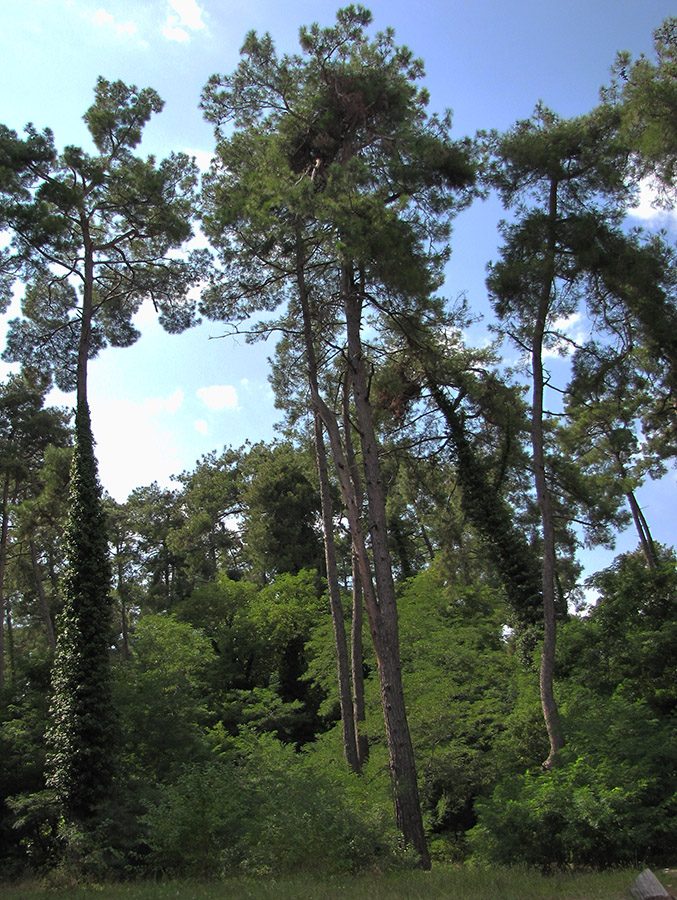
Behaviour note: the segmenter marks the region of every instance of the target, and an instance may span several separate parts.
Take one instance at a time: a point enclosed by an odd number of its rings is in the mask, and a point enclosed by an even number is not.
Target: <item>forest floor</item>
[[[411,872],[379,875],[345,876],[301,876],[241,878],[205,881],[166,880],[159,882],[131,882],[119,884],[61,885],[44,881],[25,881],[18,883],[0,883],[0,897],[4,900],[134,900],[627,900],[638,870],[621,869],[601,872],[543,874],[528,870],[502,869],[498,870],[443,866],[435,866],[431,872]],[[656,870],[656,874],[669,891],[674,893],[677,886],[677,870]]]

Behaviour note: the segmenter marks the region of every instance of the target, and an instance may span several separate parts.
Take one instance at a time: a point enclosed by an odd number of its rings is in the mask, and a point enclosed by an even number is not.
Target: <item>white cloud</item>
[[[109,28],[115,30],[117,34],[121,35],[134,36],[137,31],[137,26],[132,21],[120,22],[116,22],[115,17],[103,8],[97,9],[92,18],[95,25],[104,28]]]
[[[93,20],[96,25],[101,27],[106,26],[114,26],[115,22],[113,15],[101,8],[94,13]]]
[[[671,219],[673,223],[677,222],[677,210],[664,208],[659,205],[660,192],[654,179],[645,177],[640,183],[638,201],[638,205],[628,211],[629,217],[637,219],[646,224],[659,227],[667,225]]]
[[[209,170],[211,163],[214,158],[213,152],[204,150],[189,149],[185,151],[189,157],[194,157],[197,165],[201,172],[205,172]]]
[[[580,312],[575,312],[568,316],[564,316],[557,319],[552,325],[553,330],[560,331],[565,333],[570,332],[575,329],[575,326],[580,322],[582,317]]]
[[[195,421],[194,424],[195,429],[202,435],[205,436],[207,435],[209,428],[208,424],[205,420],[201,419]]]
[[[170,395],[166,397],[150,397],[145,399],[141,405],[149,416],[156,416],[162,413],[174,414],[181,408],[184,398],[184,392],[180,389],[178,389]]]
[[[202,18],[202,11],[196,0],[168,0],[169,5],[175,10],[179,17],[181,26],[182,24],[193,30],[199,30],[205,27]]]
[[[173,40],[182,43],[188,42],[190,38],[189,34],[183,29],[176,26],[177,17],[170,15],[167,22],[162,30],[163,35],[169,40]]]
[[[199,399],[203,401],[207,407],[214,410],[229,409],[238,409],[238,401],[236,389],[232,386],[228,385],[215,385],[201,388],[196,392]]]
[[[147,398],[141,402],[126,400],[92,400],[92,427],[97,442],[96,453],[99,463],[99,473],[103,486],[119,502],[123,502],[132,490],[141,485],[146,485],[156,481],[163,487],[170,487],[173,475],[183,468],[175,436],[167,427],[165,416],[175,414],[182,404],[184,397],[183,391],[178,390],[167,396]]]
[[[181,389],[178,389],[166,399],[164,407],[168,413],[174,414],[181,406],[185,395]]]
[[[189,31],[197,31],[206,27],[202,19],[202,10],[195,0],[167,0],[174,13],[168,13],[166,22],[162,30],[163,35],[169,40],[186,43],[190,39]]]
[[[565,336],[570,340],[560,338],[555,340],[550,346],[543,348],[543,358],[554,358],[571,355],[575,348],[571,342],[579,345],[584,343],[588,335],[585,323],[580,312],[576,312],[569,316],[559,318],[552,323],[550,330]]]

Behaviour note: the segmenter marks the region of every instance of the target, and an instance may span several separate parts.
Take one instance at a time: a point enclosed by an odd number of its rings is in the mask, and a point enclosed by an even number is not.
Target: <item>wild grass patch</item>
[[[599,873],[557,873],[550,875],[524,869],[485,869],[461,867],[436,867],[433,871],[365,875],[357,877],[264,877],[207,881],[168,880],[163,882],[138,882],[119,884],[72,885],[59,887],[36,881],[0,885],[0,896],[5,900],[626,900],[638,871],[622,869]]]

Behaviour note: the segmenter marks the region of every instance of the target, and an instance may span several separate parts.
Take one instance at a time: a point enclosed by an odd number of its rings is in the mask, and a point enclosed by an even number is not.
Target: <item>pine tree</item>
[[[371,14],[362,7],[350,6],[338,12],[336,26],[302,28],[300,40],[303,56],[277,57],[270,36],[247,35],[241,64],[231,76],[214,76],[205,89],[202,106],[216,127],[218,159],[207,187],[204,226],[226,264],[226,282],[205,295],[204,309],[210,316],[229,318],[258,309],[274,310],[282,301],[290,300],[283,328],[303,336],[305,371],[311,410],[321,420],[339,480],[378,662],[396,819],[406,843],[416,849],[424,866],[430,865],[418,799],[416,771],[402,688],[395,590],[388,534],[385,493],[368,387],[370,359],[361,334],[368,314],[388,308],[413,307],[422,310],[440,280],[450,217],[475,174],[466,149],[449,139],[449,119],[425,116],[427,94],[416,85],[424,70],[406,47],[396,47],[392,29],[368,39]],[[347,459],[347,435],[341,436],[340,419],[324,391],[321,374],[338,347],[346,360],[345,372],[357,425],[364,508]],[[236,132],[227,138],[222,125],[234,120]]]
[[[167,330],[179,331],[193,322],[193,303],[185,298],[188,288],[204,272],[204,254],[196,253],[183,260],[167,255],[190,237],[197,173],[196,163],[180,153],[158,163],[151,157],[145,161],[134,155],[147,121],[164,106],[156,92],[98,78],[94,100],[84,117],[96,149],[94,155],[70,145],[57,155],[49,129],[40,136],[29,125],[25,141],[6,129],[0,130],[0,216],[11,233],[11,246],[2,265],[24,279],[23,316],[10,322],[4,359],[36,368],[65,391],[76,390],[76,431],[67,529],[63,619],[55,656],[53,718],[48,734],[50,779],[62,806],[66,823],[88,831],[96,825],[96,808],[109,789],[112,770],[112,712],[107,659],[111,641],[110,606],[106,531],[91,428],[88,398],[88,363],[107,345],[126,347],[140,336],[131,319],[145,299],[152,299]]]

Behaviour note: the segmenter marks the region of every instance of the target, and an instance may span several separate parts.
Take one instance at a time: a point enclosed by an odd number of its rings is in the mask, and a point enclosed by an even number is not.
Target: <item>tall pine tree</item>
[[[131,319],[146,297],[153,301],[166,328],[177,331],[192,323],[192,303],[185,301],[188,288],[201,275],[204,259],[200,253],[181,259],[167,255],[190,237],[197,173],[196,164],[183,154],[172,155],[158,164],[152,156],[144,160],[134,154],[146,122],[164,105],[156,92],[98,78],[94,102],[84,115],[96,152],[92,154],[72,145],[57,154],[50,130],[38,135],[30,125],[23,141],[7,129],[0,130],[0,213],[11,234],[11,245],[2,267],[24,279],[23,317],[10,322],[4,359],[27,364],[54,378],[60,389],[76,391],[76,433],[67,533],[63,617],[55,656],[53,718],[48,734],[49,781],[56,790],[67,824],[86,831],[95,825],[97,806],[109,790],[112,771],[112,709],[109,686],[108,662],[111,634],[107,541],[90,420],[87,385],[88,362],[106,345],[129,346],[139,335]]]

